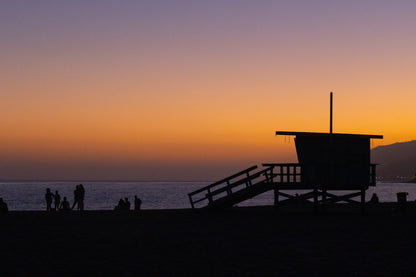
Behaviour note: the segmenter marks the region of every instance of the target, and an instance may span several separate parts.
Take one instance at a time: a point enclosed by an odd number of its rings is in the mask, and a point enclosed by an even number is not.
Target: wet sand
[[[359,207],[348,205],[339,205],[328,208],[326,213],[314,213],[311,208],[287,207],[276,212],[270,207],[239,208],[221,212],[197,212],[190,210],[145,210],[138,213],[131,212],[95,211],[61,213],[31,212],[12,212],[0,218],[0,235],[1,257],[0,276],[193,276],[416,276],[416,207],[412,204],[403,212],[394,211],[395,203],[388,203],[375,207],[368,207],[365,214],[360,213]]]

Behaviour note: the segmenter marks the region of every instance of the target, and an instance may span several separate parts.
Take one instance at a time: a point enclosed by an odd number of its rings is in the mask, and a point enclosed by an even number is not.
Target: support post
[[[275,187],[274,190],[274,209],[277,210],[279,205],[279,191],[277,187]]]
[[[327,191],[328,190],[324,189],[322,191],[322,200],[323,210],[326,211],[326,201]]]
[[[361,213],[364,213],[365,211],[365,189],[362,189],[361,192]]]

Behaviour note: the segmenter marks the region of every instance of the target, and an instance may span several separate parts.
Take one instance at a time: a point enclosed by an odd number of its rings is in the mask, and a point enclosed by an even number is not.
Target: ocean
[[[73,193],[75,186],[81,183],[84,185],[86,191],[85,198],[85,210],[113,210],[120,198],[127,197],[133,205],[135,194],[142,200],[142,209],[177,209],[190,208],[188,193],[208,185],[212,182],[127,182],[121,181],[106,182],[102,181],[98,182],[64,182],[0,182],[0,195],[7,204],[10,210],[46,210],[46,204],[44,196],[47,188],[50,188],[52,192],[59,191],[62,200],[65,195],[71,204],[73,203]],[[367,201],[371,198],[372,192],[377,194],[381,202],[393,202],[397,201],[396,192],[408,192],[407,201],[414,201],[416,198],[416,184],[408,183],[395,183],[379,182],[376,187],[371,187],[367,190],[366,197]],[[239,206],[269,205],[273,205],[273,192],[270,191],[239,204]]]

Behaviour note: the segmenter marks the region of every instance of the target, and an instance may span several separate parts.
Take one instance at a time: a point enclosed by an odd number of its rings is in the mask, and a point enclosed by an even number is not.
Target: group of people
[[[75,190],[74,191],[74,202],[72,207],[72,211],[74,209],[77,204],[77,209],[82,211],[84,210],[84,206],[85,190],[82,184],[78,185],[77,185]]]
[[[117,211],[126,210],[130,210],[131,208],[131,204],[127,197],[125,197],[123,201],[123,199],[120,199],[117,205],[114,210],[119,210]],[[139,211],[141,208],[142,200],[135,195],[134,198],[134,209],[135,211]]]
[[[66,197],[63,197],[63,201],[61,201],[61,197],[58,191],[54,193],[51,192],[50,188],[46,189],[45,197],[46,203],[46,211],[68,211],[76,209],[82,211],[84,210],[85,189],[83,185],[79,183],[76,187],[74,191],[74,201],[72,207],[71,207],[69,202]],[[131,204],[127,197],[123,199],[120,199],[118,204],[115,208],[115,210],[131,210]],[[134,210],[138,212],[141,208],[142,200],[135,195],[134,198]],[[54,200],[54,207],[52,207],[52,203]],[[1,199],[1,202],[5,203]]]
[[[48,188],[46,189],[45,198],[47,206],[46,209],[47,211],[64,210],[63,208],[68,204],[65,203],[68,203],[69,204],[66,197],[65,196],[62,202],[61,201],[61,196],[60,196],[58,191],[55,192],[55,194],[51,192],[50,188]],[[54,208],[52,207],[52,203],[54,200]]]
[[[55,194],[51,192],[50,188],[46,189],[45,197],[46,203],[46,210],[49,211],[66,211],[73,210],[77,204],[77,209],[82,211],[84,210],[84,206],[85,190],[82,184],[79,185],[77,185],[75,190],[74,191],[74,202],[71,209],[70,204],[66,197],[63,197],[63,201],[61,201],[61,196],[60,196],[58,191],[55,192]],[[52,207],[52,203],[54,200],[54,207]]]

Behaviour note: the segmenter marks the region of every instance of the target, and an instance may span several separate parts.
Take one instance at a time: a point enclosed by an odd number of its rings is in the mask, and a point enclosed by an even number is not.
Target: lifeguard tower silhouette
[[[313,203],[315,207],[338,202],[354,202],[361,203],[361,210],[365,209],[365,193],[368,188],[376,185],[376,165],[370,163],[370,139],[382,139],[383,135],[341,134],[332,132],[332,124],[333,96],[330,92],[330,133],[324,133],[276,131],[276,135],[284,135],[295,136],[295,141],[298,163],[263,164],[263,168],[259,170],[257,166],[251,167],[217,182],[188,194],[192,208],[221,209],[227,208],[258,195],[267,191],[274,190],[274,204],[276,208],[283,203],[295,200],[300,200],[306,203]],[[351,198],[360,197],[359,201]]]

